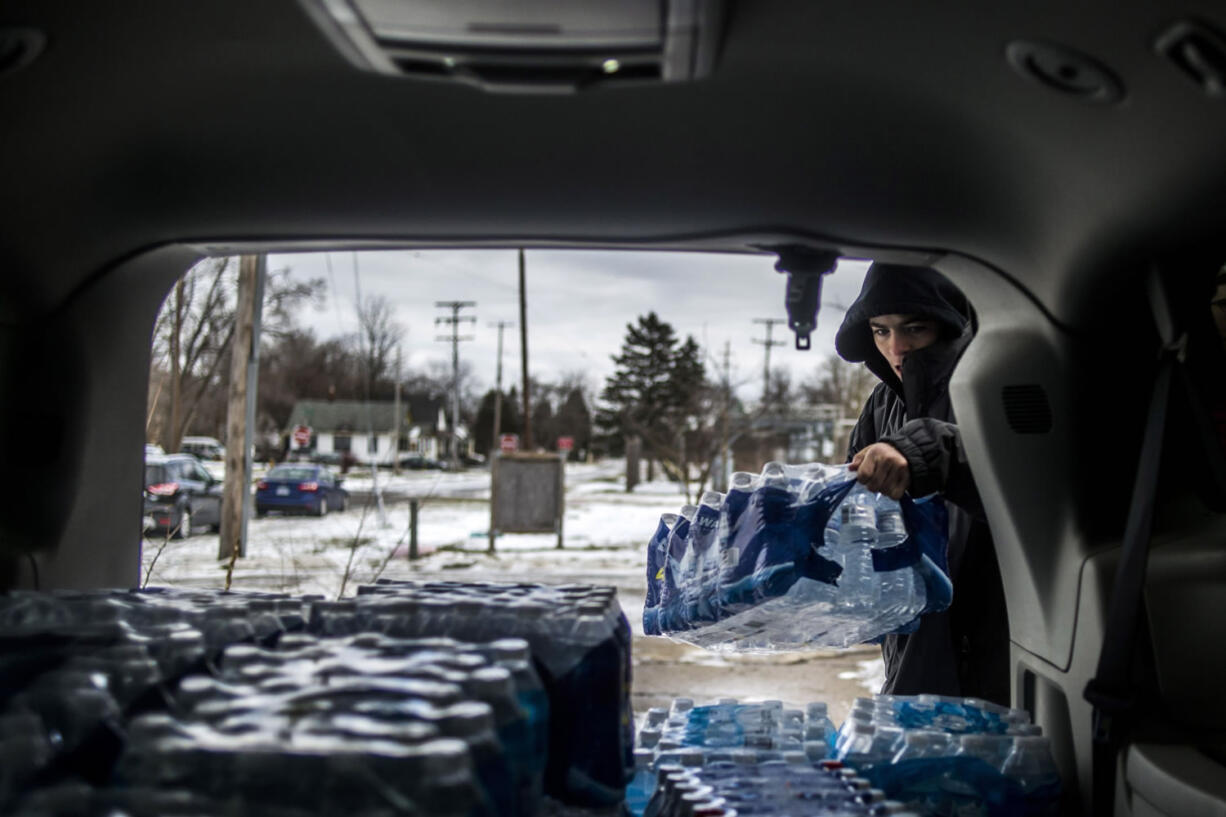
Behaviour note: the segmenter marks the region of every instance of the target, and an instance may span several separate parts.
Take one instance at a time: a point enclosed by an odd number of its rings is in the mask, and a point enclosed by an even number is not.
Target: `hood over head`
[[[971,308],[963,293],[941,274],[929,268],[896,264],[874,263],[869,269],[857,299],[848,310],[835,338],[836,352],[848,362],[864,362],[880,356],[872,337],[869,321],[872,317],[889,314],[910,315],[936,320],[941,326],[941,339],[957,338],[962,335],[971,323]]]

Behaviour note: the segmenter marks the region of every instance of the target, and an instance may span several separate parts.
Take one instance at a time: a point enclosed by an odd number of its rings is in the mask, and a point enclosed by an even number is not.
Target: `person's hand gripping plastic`
[[[874,443],[858,451],[848,465],[848,470],[855,473],[857,481],[870,491],[883,494],[896,501],[900,499],[909,486],[910,480],[909,466],[906,459],[899,450],[887,443]]]

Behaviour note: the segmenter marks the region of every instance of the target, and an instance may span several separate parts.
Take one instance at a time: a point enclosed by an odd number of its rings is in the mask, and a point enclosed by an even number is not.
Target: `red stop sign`
[[[517,434],[502,434],[500,437],[500,450],[507,453],[516,451],[518,449],[519,437]]]
[[[310,427],[303,425],[297,425],[292,432],[292,439],[296,447],[302,448],[308,446],[310,441],[312,431]]]
[[[557,451],[571,451],[574,447],[574,438],[570,436],[559,436],[557,439]]]

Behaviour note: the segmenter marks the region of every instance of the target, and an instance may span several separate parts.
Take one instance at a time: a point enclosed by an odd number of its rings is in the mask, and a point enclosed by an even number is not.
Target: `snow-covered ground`
[[[642,636],[641,615],[645,593],[646,543],[662,512],[676,512],[685,499],[676,484],[661,481],[639,485],[633,493],[625,493],[621,462],[567,465],[563,548],[559,550],[555,533],[500,535],[493,553],[488,552],[489,472],[481,469],[460,473],[422,471],[377,475],[384,498],[382,515],[371,495],[373,484],[369,472],[347,475],[344,485],[358,498],[347,511],[322,517],[276,516],[250,520],[247,556],[236,560],[231,577],[232,587],[340,597],[379,577],[533,581],[549,583],[582,582],[615,586],[635,633],[633,690],[636,712],[683,695],[702,700],[721,697],[778,698],[796,706],[810,700],[827,700],[836,719],[843,717],[853,698],[881,688],[882,666],[877,648],[754,655],[715,654],[660,638]],[[218,560],[218,536],[210,533],[182,541],[144,540],[142,578],[149,584],[224,587],[229,564]],[[409,561],[409,497],[418,497],[418,559]]]

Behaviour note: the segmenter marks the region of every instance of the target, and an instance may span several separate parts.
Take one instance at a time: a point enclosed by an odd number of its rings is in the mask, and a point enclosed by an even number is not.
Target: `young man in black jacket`
[[[946,499],[949,511],[948,559],[955,597],[948,610],[923,616],[919,629],[910,635],[887,636],[882,646],[886,672],[885,694],[930,693],[982,698],[1006,705],[1010,703],[1008,624],[1000,575],[988,526],[965,456],[948,393],[949,378],[958,359],[974,334],[973,314],[963,294],[939,273],[927,268],[874,263],[836,335],[836,351],[849,362],[863,362],[881,381],[870,397],[852,433],[848,453],[850,467],[867,488],[897,499],[905,492],[918,498],[938,491]]]

